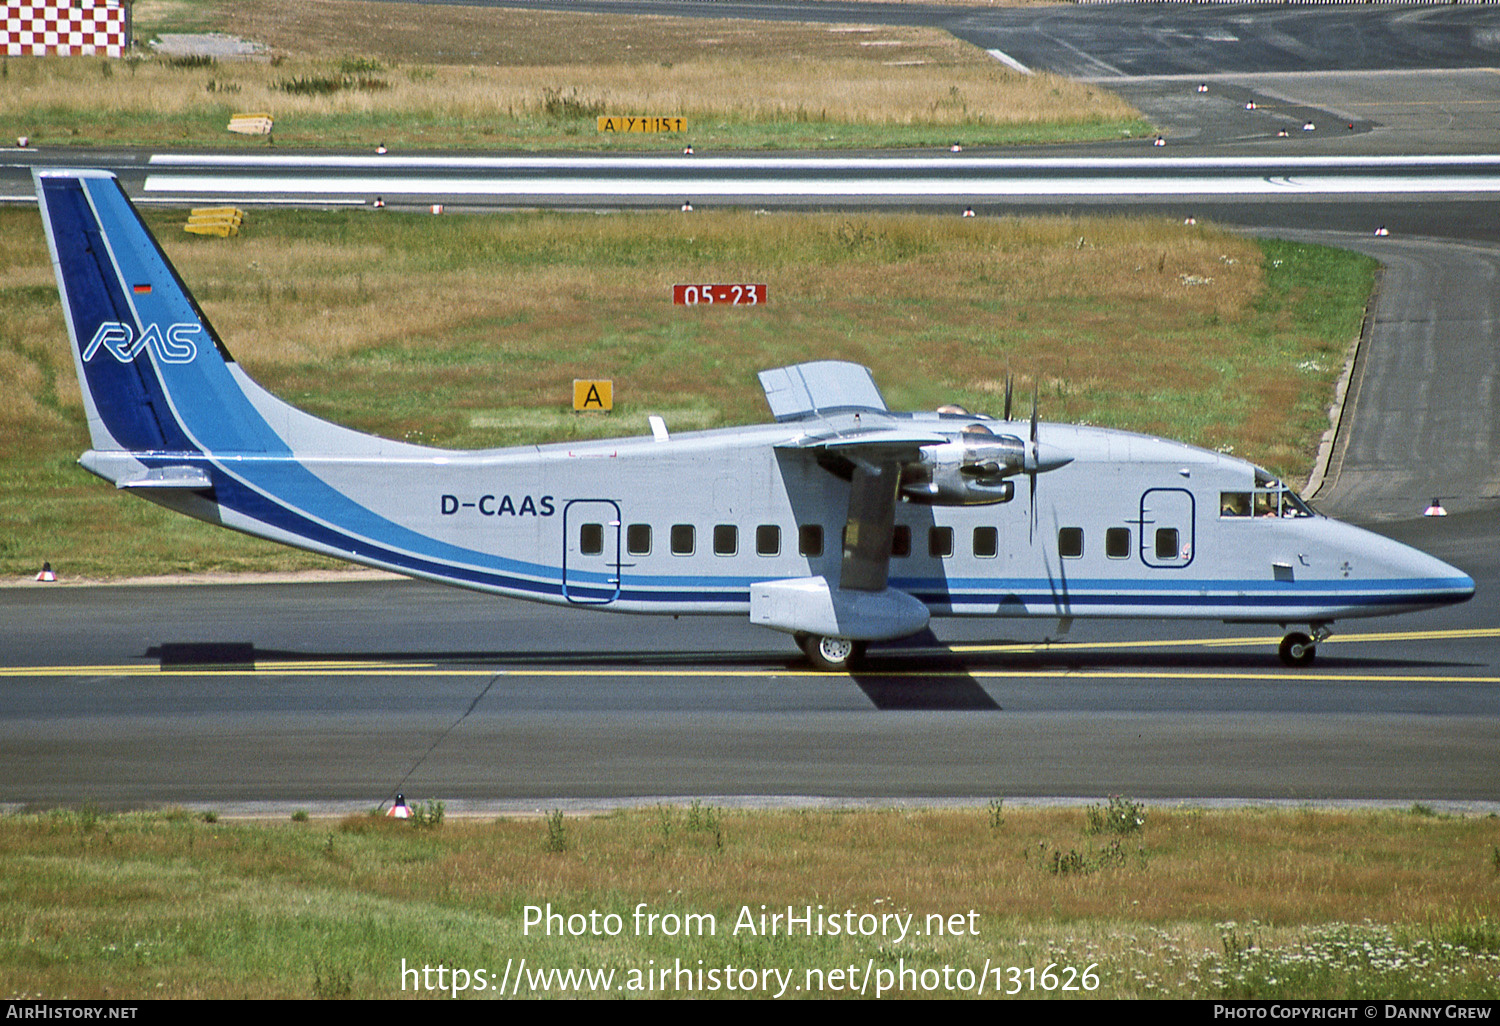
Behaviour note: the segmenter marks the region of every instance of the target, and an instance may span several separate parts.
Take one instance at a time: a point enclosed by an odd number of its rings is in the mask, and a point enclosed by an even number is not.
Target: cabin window
[[[1155,557],[1160,560],[1172,560],[1178,558],[1180,549],[1178,529],[1172,528],[1161,528],[1156,531],[1155,542]]]
[[[1058,543],[1059,555],[1066,558],[1077,558],[1082,557],[1084,550],[1084,534],[1082,528],[1074,527],[1060,528],[1058,535]]]
[[[908,525],[895,525],[892,540],[892,557],[906,557],[911,555],[911,531]]]
[[[929,530],[929,555],[935,558],[943,558],[950,557],[953,552],[953,531],[951,527],[934,527]]]
[[[824,542],[822,526],[814,525],[799,525],[799,554],[808,557],[820,557],[823,553]]]
[[[998,553],[998,529],[991,526],[983,526],[974,528],[973,537],[973,551],[975,556],[981,558],[994,558]]]
[[[603,525],[598,523],[585,523],[580,525],[579,552],[583,555],[600,555],[603,551]]]
[[[649,524],[632,524],[627,526],[626,533],[627,552],[631,555],[650,555],[652,542],[652,532]]]
[[[715,554],[721,556],[731,556],[737,554],[738,534],[736,525],[715,525],[713,532],[713,546]]]
[[[776,525],[759,525],[756,530],[756,553],[761,556],[774,556],[780,553],[780,528]]]
[[[1113,559],[1128,559],[1131,554],[1131,532],[1129,528],[1117,527],[1107,529],[1105,539],[1107,557]]]
[[[1220,503],[1221,517],[1249,517],[1251,513],[1251,493],[1237,492],[1222,492]]]
[[[671,550],[674,555],[692,555],[695,550],[695,530],[693,525],[687,524],[678,524],[671,527],[670,538]]]

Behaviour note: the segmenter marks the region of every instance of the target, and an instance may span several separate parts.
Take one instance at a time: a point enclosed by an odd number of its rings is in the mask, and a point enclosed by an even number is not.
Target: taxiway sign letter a
[[[608,379],[598,380],[575,379],[573,393],[573,407],[575,412],[591,410],[608,412],[612,410],[612,381]]]

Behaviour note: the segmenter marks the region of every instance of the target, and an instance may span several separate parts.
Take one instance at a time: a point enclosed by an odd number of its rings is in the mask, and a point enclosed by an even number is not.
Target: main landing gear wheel
[[[1279,647],[1279,658],[1289,666],[1306,666],[1312,663],[1316,654],[1316,642],[1308,635],[1298,632],[1291,632],[1286,635]]]
[[[810,635],[804,635],[797,638],[804,652],[815,668],[826,671],[846,671],[861,658],[865,647],[863,642],[837,637]]]

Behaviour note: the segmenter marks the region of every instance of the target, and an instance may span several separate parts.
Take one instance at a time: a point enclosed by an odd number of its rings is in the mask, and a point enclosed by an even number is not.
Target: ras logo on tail
[[[193,337],[202,331],[202,325],[194,323],[172,323],[163,334],[154,322],[138,337],[131,325],[121,322],[102,322],[83,353],[83,362],[88,363],[102,347],[122,363],[131,363],[141,352],[149,350],[165,363],[180,364],[193,362],[197,355],[197,346]]]

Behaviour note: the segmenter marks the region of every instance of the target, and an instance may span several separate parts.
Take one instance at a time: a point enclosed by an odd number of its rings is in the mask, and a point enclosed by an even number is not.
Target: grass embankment
[[[0,59],[0,138],[29,135],[34,146],[89,144],[266,148],[265,139],[229,135],[226,124],[234,111],[272,113],[276,146],[373,148],[379,141],[396,148],[619,149],[677,150],[687,142],[713,149],[948,146],[1075,141],[1147,136],[1151,128],[1118,96],[1055,76],[1016,74],[976,48],[935,29],[640,17],[324,0],[246,0],[237,3],[137,3],[136,36],[141,42],[164,32],[221,30],[269,46],[265,59],[201,60],[135,55],[123,60],[84,58]],[[599,134],[595,117],[609,115],[686,116],[690,125],[683,135]]]
[[[222,240],[185,236],[182,213],[148,211],[147,218],[235,356],[271,391],[326,418],[382,435],[444,446],[478,448],[647,430],[645,415],[660,412],[675,431],[768,420],[756,371],[808,359],[849,359],[871,366],[893,409],[930,409],[947,401],[998,413],[1007,369],[1016,372],[1022,413],[1036,379],[1044,419],[1125,427],[1233,451],[1291,477],[1308,472],[1334,381],[1372,285],[1373,262],[1331,249],[1249,240],[1204,227],[1146,220],[999,220],[895,216],[691,214],[447,216],[368,212],[254,211],[240,238]],[[89,436],[37,212],[0,209],[0,523],[0,574],[33,574],[45,558],[68,577],[329,566],[325,560],[217,530],[119,495],[74,465]],[[769,284],[770,302],[758,308],[673,307],[671,285],[690,281],[754,281]],[[569,413],[574,377],[612,377],[618,410],[609,419]]]
[[[103,815],[88,810],[0,818],[4,902],[0,902],[0,983],[7,998],[411,997],[420,980],[399,970],[431,966],[427,986],[452,988],[456,968],[497,988],[509,962],[513,984],[523,957],[529,970],[612,970],[616,997],[644,970],[690,970],[751,972],[777,990],[776,972],[789,979],[787,995],[839,992],[830,973],[854,967],[841,986],[857,991],[870,965],[889,986],[906,969],[902,994],[945,994],[942,981],[974,989],[988,959],[985,994],[1014,989],[1033,997],[1093,973],[1097,989],[1064,996],[1221,998],[1500,998],[1500,863],[1494,819],[1440,817],[1419,806],[1405,812],[1147,810],[1123,799],[1090,809],[843,812],[732,812],[700,805],[583,817],[441,823],[430,829],[379,819],[270,824],[207,822],[184,813]],[[913,915],[911,933],[864,936],[763,936],[758,928],[763,905],[767,913],[806,909],[858,925],[862,916]],[[549,905],[584,936],[525,931],[526,906]],[[715,935],[663,935],[706,920],[714,917]],[[654,995],[688,994],[686,978],[670,975]],[[640,903],[659,916],[653,936],[633,916]],[[927,916],[940,914],[954,933],[933,936]],[[733,932],[747,906],[758,930]],[[571,992],[527,983],[520,994]]]

